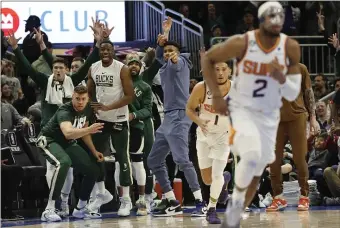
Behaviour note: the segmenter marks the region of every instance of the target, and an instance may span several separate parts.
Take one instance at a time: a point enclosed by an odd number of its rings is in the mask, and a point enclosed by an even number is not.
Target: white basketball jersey
[[[281,33],[275,45],[269,50],[264,49],[256,37],[255,31],[251,31],[244,34],[247,38],[247,46],[245,54],[242,60],[237,63],[237,73],[235,78],[234,76],[234,88],[235,92],[231,95],[230,105],[237,107],[246,107],[255,111],[268,112],[272,112],[279,109],[282,105],[281,86],[279,82],[269,77],[268,64],[277,57],[279,64],[282,66],[283,74],[287,73],[288,58],[286,56],[285,43],[286,45],[287,36]]]
[[[228,117],[224,115],[221,115],[215,112],[212,106],[212,93],[206,84],[207,83],[204,83],[205,89],[205,97],[203,102],[200,106],[200,110],[199,117],[203,120],[211,120],[208,124],[208,129],[209,133],[218,133],[227,132],[228,130]],[[233,81],[230,81],[230,89],[228,93],[224,97],[225,101],[226,100],[230,93],[230,91],[233,85]]]
[[[106,105],[112,104],[112,103],[121,99],[124,95],[123,87],[121,82],[120,73],[122,68],[124,64],[114,59],[112,63],[109,67],[103,67],[101,61],[94,63],[91,67],[91,75],[96,85],[96,95],[97,101]],[[128,105],[120,108],[108,111],[99,111],[97,115],[98,119],[110,122],[119,122],[128,121],[128,113],[129,115]]]

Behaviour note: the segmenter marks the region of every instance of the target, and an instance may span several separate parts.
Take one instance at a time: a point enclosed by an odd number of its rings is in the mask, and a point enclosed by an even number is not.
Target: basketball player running
[[[100,172],[100,168],[96,162],[103,162],[103,154],[97,151],[93,144],[91,135],[100,132],[103,127],[103,123],[96,123],[88,127],[89,121],[92,115],[92,110],[88,103],[89,98],[86,86],[79,86],[75,87],[71,102],[66,103],[61,106],[47,124],[43,128],[40,133],[36,145],[43,149],[44,155],[51,165],[55,167],[51,181],[49,198],[47,206],[41,217],[42,221],[52,222],[61,220],[61,217],[56,213],[55,206],[55,202],[59,197],[69,169],[71,165],[81,173],[84,177],[80,190],[80,198],[77,206],[73,212],[73,216],[77,218],[101,218],[100,214],[90,210],[87,206],[91,191]],[[92,153],[90,154],[81,147],[76,141],[81,138]]]
[[[129,114],[128,105],[132,102],[134,95],[133,83],[131,77],[129,69],[126,65],[114,59],[114,45],[109,41],[103,41],[100,46],[100,56],[101,60],[92,65],[88,73],[88,79],[87,84],[92,99],[95,99],[99,102],[92,102],[91,105],[97,112],[97,121],[105,124],[103,130],[100,134],[94,135],[93,140],[96,147],[101,151],[105,150],[111,136],[112,144],[116,151],[116,156],[120,169],[120,184],[122,187],[123,196],[121,199],[121,205],[117,215],[124,216],[128,216],[132,207],[131,200],[129,193],[129,187],[132,183],[131,166],[129,152]],[[88,206],[93,210],[98,210],[102,204],[108,203],[111,199],[105,198],[104,167],[102,167],[102,172],[96,185],[98,186],[98,193],[94,202]]]
[[[246,206],[251,202],[256,191],[260,177],[265,167],[275,161],[275,144],[277,131],[280,118],[280,110],[282,97],[289,101],[294,101],[300,92],[301,82],[301,75],[299,64],[301,54],[299,44],[294,40],[281,33],[284,21],[284,11],[281,4],[277,2],[266,2],[259,7],[258,16],[260,23],[260,28],[242,35],[236,35],[224,42],[212,47],[203,58],[203,72],[206,82],[212,92],[214,110],[222,114],[227,114],[227,105],[219,89],[214,70],[214,64],[234,58],[238,58],[237,73],[234,82],[235,91],[230,95],[229,109],[230,113],[230,127],[229,131],[230,137],[229,143],[233,152],[241,158],[235,169],[235,185],[232,198],[228,203],[226,214],[222,227],[239,227],[241,214]]]
[[[194,88],[189,98],[187,105],[186,112],[189,118],[199,126],[197,129],[197,146],[198,163],[200,168],[203,181],[206,185],[210,185],[210,197],[206,219],[211,224],[220,224],[221,220],[217,217],[216,208],[217,201],[222,189],[227,189],[227,184],[230,180],[230,173],[226,172],[224,176],[223,172],[227,164],[230,151],[228,143],[228,129],[226,128],[228,117],[217,113],[213,110],[211,92],[204,82],[199,82]],[[225,99],[226,99],[233,83],[228,78],[231,73],[231,70],[226,63],[218,63],[214,65],[218,84],[218,88]],[[199,117],[196,113],[196,108],[200,107]]]

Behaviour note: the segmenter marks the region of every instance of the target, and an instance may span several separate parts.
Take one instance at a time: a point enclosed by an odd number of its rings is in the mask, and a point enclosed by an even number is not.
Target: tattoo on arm
[[[304,95],[305,105],[308,111],[309,115],[310,116],[314,115],[315,116],[316,105],[315,102],[314,94],[312,88],[310,88],[305,90]]]

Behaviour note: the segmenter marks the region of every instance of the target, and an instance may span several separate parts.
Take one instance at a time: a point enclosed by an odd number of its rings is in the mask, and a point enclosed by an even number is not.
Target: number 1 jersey
[[[258,30],[254,30],[246,33],[245,36],[247,45],[245,53],[242,59],[237,62],[237,71],[234,80],[233,86],[234,92],[230,96],[230,105],[237,107],[245,107],[252,110],[267,113],[279,109],[282,105],[281,84],[269,76],[269,63],[277,58],[282,70],[283,74],[287,74],[288,59],[286,55],[286,46],[287,36],[281,33],[277,38],[275,45],[269,49],[265,49],[258,39]]]

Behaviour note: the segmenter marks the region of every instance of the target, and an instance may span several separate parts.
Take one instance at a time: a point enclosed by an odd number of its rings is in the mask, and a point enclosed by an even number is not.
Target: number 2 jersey
[[[283,74],[286,74],[288,70],[288,59],[286,55],[286,46],[287,36],[281,33],[277,38],[276,44],[271,48],[267,50],[261,44],[258,38],[257,30],[256,30],[245,33],[247,46],[245,53],[242,59],[238,61],[236,75],[234,78],[234,83],[233,87],[234,91],[230,96],[230,105],[233,107],[244,107],[254,111],[259,111],[265,113],[269,113],[279,109],[282,105],[281,84],[269,76],[269,69],[268,64],[276,58],[277,58],[282,70]]]

